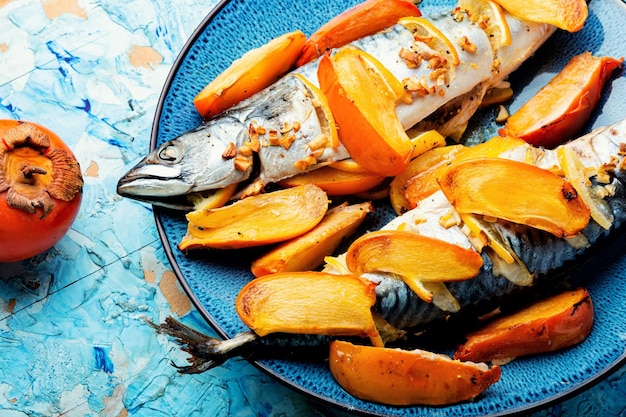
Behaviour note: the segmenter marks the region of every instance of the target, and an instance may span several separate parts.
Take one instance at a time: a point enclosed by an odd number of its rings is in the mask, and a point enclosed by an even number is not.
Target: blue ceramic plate
[[[620,249],[624,242],[617,242],[601,253],[601,258],[587,264],[575,278],[585,279],[596,308],[596,319],[591,336],[580,345],[562,352],[517,360],[503,368],[502,379],[473,402],[438,408],[419,407],[397,408],[360,401],[347,394],[334,381],[325,363],[279,360],[254,362],[263,370],[297,390],[329,404],[348,410],[376,416],[408,416],[427,415],[450,416],[506,415],[527,412],[566,398],[596,382],[626,360],[626,300],[625,279],[626,257]],[[154,122],[151,149],[202,122],[191,102],[201,88],[246,51],[286,32],[301,28],[308,35],[326,21],[357,1],[313,0],[232,0],[222,2],[205,20],[192,36],[179,57],[164,88]],[[235,299],[238,292],[252,277],[248,268],[255,251],[226,252],[198,251],[185,255],[175,248],[187,229],[182,214],[156,210],[156,222],[169,259],[184,288],[211,325],[225,338],[245,330],[235,311]],[[624,56],[626,52],[621,24],[626,20],[626,6],[619,0],[591,0],[588,22],[583,30],[575,34],[557,33],[511,79],[516,96],[509,109],[514,110],[564,66],[569,58],[587,50],[597,55]],[[612,123],[626,116],[626,79],[622,72],[613,80],[586,129]],[[480,141],[496,133],[493,109],[477,115],[468,132],[468,141]],[[452,8],[453,1],[423,0],[420,7],[425,15]],[[393,216],[390,208],[380,208],[364,227],[376,228]]]

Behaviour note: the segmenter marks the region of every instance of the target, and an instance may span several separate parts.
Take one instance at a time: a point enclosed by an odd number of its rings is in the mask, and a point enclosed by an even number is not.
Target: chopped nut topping
[[[461,224],[461,220],[459,215],[458,214],[454,209],[450,209],[448,212],[440,217],[439,222],[443,227],[448,228]]]
[[[257,126],[256,128],[256,132],[260,135],[263,135],[267,133],[267,129],[265,127],[261,126]]]
[[[418,95],[425,96],[431,94],[427,83],[425,79],[419,80],[413,77],[402,80],[403,82],[404,90],[409,93],[417,93]]]
[[[225,149],[222,154],[222,158],[227,159],[231,159],[235,157],[237,153],[236,146],[233,142],[230,142]]]
[[[252,163],[251,158],[241,155],[237,155],[234,159],[234,165],[237,170],[244,172],[248,170],[251,167]]]
[[[260,150],[261,145],[259,140],[257,139],[252,139],[248,142],[247,143],[251,150],[258,153]]]
[[[470,53],[475,53],[478,49],[476,45],[470,41],[468,37],[466,36],[462,36],[458,41],[459,46],[464,50]]]
[[[457,6],[452,12],[453,20],[457,22],[461,22],[463,21],[465,16],[464,15],[463,10],[459,7]]]
[[[294,133],[290,133],[285,135],[280,138],[279,143],[284,149],[288,150],[296,139],[296,135]]]
[[[298,132],[299,131],[301,127],[301,123],[297,121],[296,121],[294,122],[293,123],[293,129],[294,133]]]
[[[303,171],[310,167],[311,166],[317,163],[317,159],[313,155],[309,155],[303,159],[299,160],[294,163],[294,166],[298,169]]]
[[[323,148],[327,146],[329,141],[327,136],[323,134],[320,134],[315,138],[307,143],[307,146],[313,151]]]
[[[280,138],[278,134],[278,131],[274,129],[270,129],[268,136],[269,145],[272,146],[276,146],[280,145]]]
[[[414,51],[406,48],[401,48],[399,53],[399,57],[405,60],[409,68],[416,68],[420,66],[422,61],[422,56]]]
[[[249,145],[249,142],[244,142],[244,144],[238,148],[238,153],[244,156],[251,156],[252,154],[252,150]]]

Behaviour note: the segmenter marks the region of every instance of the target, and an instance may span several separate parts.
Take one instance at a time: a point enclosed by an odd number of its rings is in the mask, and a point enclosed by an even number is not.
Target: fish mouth
[[[176,168],[155,164],[145,164],[141,163],[132,169],[119,180],[117,186],[117,192],[120,196],[151,204],[176,210],[188,211],[192,209],[193,205],[187,201],[186,195],[192,190],[192,185],[182,179],[180,170]]]

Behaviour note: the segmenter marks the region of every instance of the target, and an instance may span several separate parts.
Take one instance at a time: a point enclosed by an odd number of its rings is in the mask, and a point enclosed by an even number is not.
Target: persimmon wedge
[[[523,356],[554,351],[566,348],[582,342],[589,334],[593,325],[594,315],[593,303],[587,289],[580,288],[564,292],[535,303],[524,309],[499,318],[479,330],[468,335],[466,342],[457,349],[454,358],[466,361],[480,361],[504,364],[518,357]]]
[[[204,88],[194,99],[194,104],[199,114],[204,118],[211,118],[239,102],[249,97],[272,84],[291,69],[294,65],[306,40],[306,36],[298,30],[280,36],[271,40],[265,45],[251,50],[235,61]]]
[[[286,187],[291,187],[306,184],[313,184],[321,188],[330,196],[348,195],[360,193],[371,189],[379,185],[384,181],[386,177],[368,172],[352,172],[336,169],[330,166],[326,166],[318,169],[294,176],[280,181],[280,185]]]
[[[236,311],[243,322],[260,336],[280,332],[288,333],[369,337],[373,345],[382,346],[383,342],[376,328],[371,309],[376,300],[375,283],[352,275],[338,275],[321,272],[310,271],[306,272],[288,272],[266,275],[252,280],[242,288],[236,300]]]
[[[462,247],[437,239],[410,232],[397,230],[380,230],[368,233],[360,237],[351,244],[346,254],[346,263],[350,271],[358,275],[370,272],[383,272],[395,274],[401,277],[403,281],[425,301],[431,302],[433,296],[423,284],[431,282],[438,283],[470,279],[478,274],[483,264],[480,254],[471,249]]]
[[[560,177],[549,171],[527,163],[497,158],[485,158],[466,161],[455,164],[445,172],[439,181],[440,186],[447,198],[459,213],[473,213],[510,221],[546,231],[560,237],[576,236],[588,223],[590,218],[590,211],[572,185]]]
[[[331,342],[329,360],[330,370],[337,383],[350,394],[360,399],[390,405],[404,406],[411,405],[448,405],[473,399],[499,380],[501,375],[500,366],[489,367],[483,363],[464,362],[453,360],[447,356],[422,350],[406,350],[358,345],[339,340]]]
[[[572,138],[585,125],[599,101],[604,86],[614,70],[621,66],[624,58],[618,59],[607,57],[597,57],[586,52],[572,58],[565,67],[518,110],[509,117],[504,127],[498,132],[503,136],[507,135],[521,138],[534,145],[552,148]]]
[[[178,245],[179,249],[184,250],[201,248],[234,249],[271,244],[291,239],[308,231],[320,222],[328,210],[328,198],[325,192],[318,187],[309,184],[289,189],[251,196],[227,206],[206,210],[196,210],[187,214],[188,226],[187,232]]]
[[[573,32],[579,31],[585,24],[588,14],[588,9],[586,0],[531,0],[522,2],[518,0],[494,0],[510,13],[522,19],[542,23],[548,23],[566,31]]]
[[[469,160],[488,157],[495,158],[505,152],[521,146],[528,148],[529,145],[521,139],[509,137],[495,137],[485,142],[471,147],[465,147],[461,145],[443,148],[441,150],[435,149],[431,152],[426,153],[423,160],[417,161],[421,158],[417,158],[411,162],[405,171],[395,178],[402,178],[397,181],[404,181],[404,185],[396,184],[395,187],[402,187],[404,200],[401,204],[404,204],[410,209],[415,207],[425,198],[440,189],[438,180],[453,164]],[[416,170],[415,175],[408,175],[407,172],[413,170],[412,166],[426,162],[426,158],[434,157],[439,152],[446,153],[446,148],[452,148],[449,154],[441,158],[439,162],[432,165],[430,168],[419,171]]]
[[[297,62],[298,67],[319,57],[327,51],[347,44],[355,40],[375,33],[395,24],[400,18],[408,16],[418,16],[422,14],[412,0],[367,0],[336,16],[321,27],[308,38],[303,47],[302,52]]]
[[[279,272],[302,271],[312,270],[318,267],[323,263],[325,256],[332,254],[342,242],[346,238],[353,234],[368,214],[374,210],[373,205],[368,202],[354,204],[350,205],[346,202],[329,210],[319,224],[307,232],[274,248],[259,258],[252,262],[251,271],[257,277]]]
[[[339,139],[348,150],[353,159],[366,170],[382,176],[394,176],[403,171],[410,159],[413,146],[395,112],[396,102],[402,98],[393,86],[399,81],[387,79],[368,58],[355,49],[345,47],[341,49],[333,56],[326,54],[321,58],[318,69],[318,77],[321,90],[326,97],[338,127]]]

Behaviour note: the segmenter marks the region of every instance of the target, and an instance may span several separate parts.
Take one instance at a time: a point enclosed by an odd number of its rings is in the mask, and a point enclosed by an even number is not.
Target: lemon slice
[[[487,34],[494,48],[511,45],[511,33],[502,8],[499,4],[491,0],[459,0],[458,7],[467,13],[468,18],[473,22],[479,25]]]
[[[321,124],[322,130],[329,140],[332,148],[337,148],[339,145],[339,141],[336,123],[326,97],[317,86],[301,74],[294,74],[293,76],[299,79],[303,83],[311,97],[312,97],[315,109]]]
[[[609,209],[603,207],[604,200],[598,199],[593,196],[588,185],[588,179],[585,173],[585,169],[575,150],[569,147],[562,146],[557,149],[557,153],[561,167],[566,177],[580,196],[585,204],[589,207],[591,216],[602,228],[609,230],[613,222],[613,217]]]
[[[402,25],[412,32],[415,39],[424,42],[431,48],[439,52],[448,59],[453,66],[458,66],[460,62],[459,56],[456,48],[449,38],[444,35],[431,21],[421,17],[408,17],[406,18],[399,19],[398,23]]]

